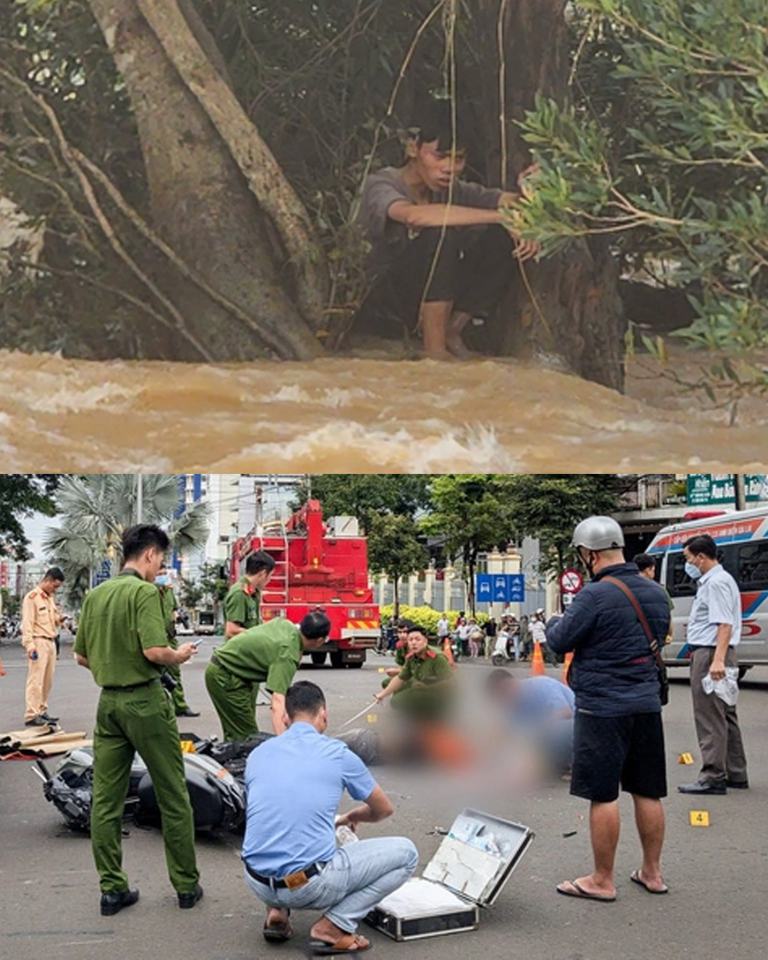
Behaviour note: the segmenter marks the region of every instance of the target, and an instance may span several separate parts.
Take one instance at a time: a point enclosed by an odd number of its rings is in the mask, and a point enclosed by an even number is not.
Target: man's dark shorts
[[[629,793],[653,799],[659,799],[667,795],[666,765],[663,727],[661,713],[648,713],[606,718],[583,713],[577,710],[575,718],[571,794],[591,801],[605,803],[615,801],[619,795],[619,787]]]

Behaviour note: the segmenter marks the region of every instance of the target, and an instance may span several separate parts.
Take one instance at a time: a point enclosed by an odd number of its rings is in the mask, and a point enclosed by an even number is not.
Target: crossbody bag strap
[[[632,604],[649,641],[650,647],[659,667],[661,668],[662,662],[658,642],[651,632],[648,622],[636,597],[633,592],[624,582],[617,578],[608,576],[603,578],[601,582],[610,582],[622,590]]]

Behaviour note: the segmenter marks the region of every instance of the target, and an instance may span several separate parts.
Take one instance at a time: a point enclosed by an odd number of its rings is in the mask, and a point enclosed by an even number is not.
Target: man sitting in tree
[[[467,359],[471,356],[462,339],[462,331],[473,317],[489,316],[502,297],[513,275],[513,256],[521,262],[537,254],[538,244],[511,235],[503,226],[503,209],[517,202],[519,195],[459,179],[468,164],[462,134],[449,100],[431,103],[418,127],[412,130],[406,144],[406,163],[400,168],[388,167],[368,176],[362,192],[360,222],[371,247],[368,269],[373,285],[353,323],[355,332],[393,338],[421,333],[425,357],[441,360]]]

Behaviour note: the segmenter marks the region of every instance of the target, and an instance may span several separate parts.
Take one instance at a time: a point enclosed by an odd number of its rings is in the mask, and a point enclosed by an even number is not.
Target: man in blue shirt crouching
[[[391,837],[365,840],[336,848],[335,828],[343,824],[355,831],[359,823],[380,821],[394,813],[391,803],[363,763],[342,741],[324,736],[329,718],[322,690],[315,683],[303,680],[290,686],[285,699],[288,730],[251,752],[246,766],[247,820],[242,854],[247,884],[268,908],[263,934],[271,942],[287,941],[293,934],[289,918],[291,909],[317,909],[324,913],[311,929],[311,950],[317,954],[352,953],[370,948],[370,941],[356,933],[359,920],[384,897],[399,887],[413,874],[419,857],[413,843],[405,838]],[[336,819],[338,804],[345,789],[360,804]]]

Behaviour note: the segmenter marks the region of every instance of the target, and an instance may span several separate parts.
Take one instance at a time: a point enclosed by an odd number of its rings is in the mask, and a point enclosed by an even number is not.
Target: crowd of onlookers
[[[511,662],[529,661],[532,657],[533,645],[539,641],[546,662],[554,664],[558,661],[546,644],[545,612],[542,607],[530,615],[524,614],[519,618],[513,614],[505,614],[499,619],[490,617],[480,623],[476,617],[466,615],[462,610],[452,622],[445,613],[437,623],[436,637],[438,646],[442,647],[446,639],[450,641],[454,656],[467,659],[490,658],[497,654]],[[394,621],[390,624],[383,624],[379,652],[394,651],[397,640],[396,625]]]

